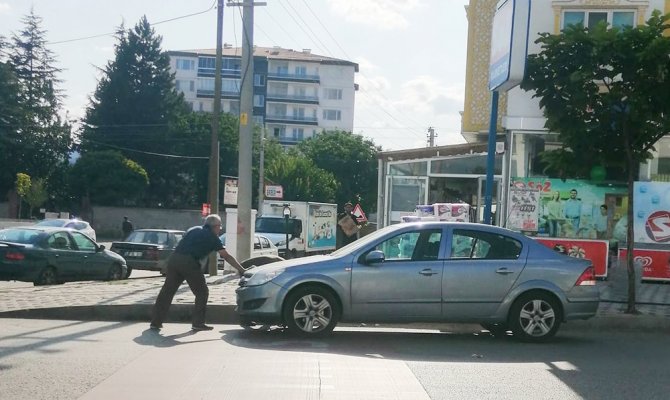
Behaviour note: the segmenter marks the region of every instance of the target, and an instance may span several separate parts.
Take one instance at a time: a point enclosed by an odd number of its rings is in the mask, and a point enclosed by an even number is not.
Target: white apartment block
[[[353,130],[355,92],[357,88],[353,80],[359,66],[353,62],[313,54],[307,49],[301,51],[279,48],[254,47],[254,78],[253,121],[266,129],[267,136],[275,138],[283,145],[293,145],[324,131],[340,130],[349,132]],[[215,62],[216,49],[202,49],[182,51],[169,51],[171,67],[175,74],[176,88],[183,93],[186,101],[194,111],[211,112],[213,108]],[[221,111],[240,115],[241,64],[241,49],[225,45],[223,49]]]

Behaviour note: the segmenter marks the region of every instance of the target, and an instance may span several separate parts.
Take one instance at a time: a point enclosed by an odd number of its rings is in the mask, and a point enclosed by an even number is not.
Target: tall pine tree
[[[56,60],[52,52],[46,46],[46,31],[41,28],[42,20],[32,11],[22,19],[25,28],[12,35],[11,42],[0,45],[3,50],[0,54],[0,94],[2,106],[0,148],[0,192],[3,196],[12,187],[17,172],[24,172],[36,178],[43,178],[50,184],[61,179],[68,166],[68,158],[72,144],[71,127],[61,115],[62,109],[62,96],[57,87],[60,82],[56,75],[61,71],[56,66]]]
[[[176,91],[167,53],[161,50],[162,37],[157,35],[144,16],[133,28],[126,30],[122,25],[117,31],[118,42],[115,47],[115,57],[101,70],[102,75],[86,113],[82,135],[82,151],[117,149],[126,157],[135,161],[145,168],[149,176],[150,187],[145,196],[145,205],[180,206],[181,200],[173,196],[174,189],[188,184],[189,180],[182,172],[189,161],[160,156],[155,154],[173,154],[180,149],[175,144],[175,127],[189,110],[181,94]]]

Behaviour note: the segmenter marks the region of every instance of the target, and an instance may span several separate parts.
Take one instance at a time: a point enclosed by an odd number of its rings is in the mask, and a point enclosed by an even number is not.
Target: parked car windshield
[[[279,233],[284,234],[287,232],[286,227],[286,221],[282,218],[258,218],[255,225],[255,229],[257,232],[272,233]],[[295,219],[288,219],[288,233],[291,234],[295,232],[298,226],[299,221]]]
[[[50,219],[52,220],[44,220],[40,222],[37,223],[36,226],[53,227],[60,227],[64,226],[67,221],[60,220],[54,219]]]
[[[0,241],[25,244],[34,244],[38,239],[41,233],[41,231],[29,229],[23,229],[12,228],[8,229],[0,230]]]

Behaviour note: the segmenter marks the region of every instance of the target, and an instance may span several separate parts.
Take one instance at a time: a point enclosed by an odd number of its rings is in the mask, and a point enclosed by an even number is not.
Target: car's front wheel
[[[332,293],[328,290],[322,287],[316,286],[306,286],[293,291],[289,295],[284,305],[283,313],[284,321],[288,328],[289,332],[302,336],[308,337],[321,336],[330,333],[335,327],[338,321],[340,314],[339,304]]]
[[[543,292],[530,292],[519,297],[513,304],[510,310],[508,324],[515,337],[523,341],[530,342],[543,342],[548,340],[554,336],[558,330],[562,319],[560,307],[557,300],[552,296]]]
[[[133,270],[131,267],[127,267],[127,271],[125,275],[124,279],[128,279],[131,274]]]
[[[110,268],[108,272],[107,280],[112,281],[116,280],[120,280],[124,277],[123,275],[122,268],[121,266],[117,264],[113,264]]]

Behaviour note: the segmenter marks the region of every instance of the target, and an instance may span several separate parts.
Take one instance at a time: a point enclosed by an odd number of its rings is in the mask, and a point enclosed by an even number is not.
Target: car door
[[[107,277],[112,262],[106,257],[102,251],[98,251],[96,243],[92,241],[89,237],[77,231],[70,232],[76,245],[77,252],[82,261],[81,275],[81,279],[101,279]]]
[[[515,239],[502,234],[469,228],[451,230],[448,256],[445,261],[443,277],[443,316],[448,320],[476,320],[493,315],[518,278],[525,265],[525,260],[522,243]]]
[[[444,235],[442,229],[417,229],[385,238],[369,249],[352,265],[351,291],[352,313],[356,319],[383,321],[433,320],[439,318],[441,313],[441,289],[443,261],[440,257]],[[365,255],[374,250],[381,250],[385,256],[384,262],[371,265],[364,264]]]
[[[68,233],[63,231],[57,231],[50,234],[46,241],[48,249],[48,253],[49,265],[55,267],[59,278],[63,280],[76,280],[82,268],[82,261],[74,247],[76,247]]]

